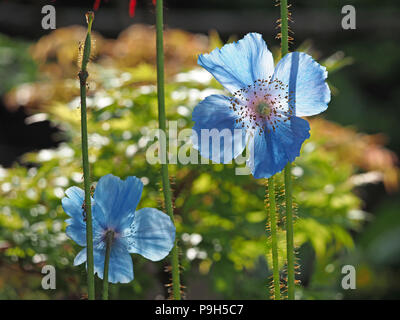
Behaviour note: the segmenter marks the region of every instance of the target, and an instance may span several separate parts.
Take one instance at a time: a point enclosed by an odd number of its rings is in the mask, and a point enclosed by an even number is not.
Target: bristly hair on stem
[[[276,184],[278,189],[276,197],[277,198],[276,202],[277,208],[278,213],[281,219],[279,226],[286,234],[286,239],[285,243],[287,249],[287,231],[286,196],[284,180],[285,177],[281,174],[277,175]],[[283,299],[289,299],[289,295],[288,284],[289,281],[288,276],[288,261],[287,256],[284,260],[285,265],[282,271],[281,284],[281,291]],[[296,280],[296,275],[298,276],[300,273],[300,265],[298,255],[298,248],[293,243],[293,268],[294,270],[293,275],[294,285],[300,285],[300,280]],[[292,221],[293,227],[298,217],[297,213],[298,209],[298,206],[292,193]]]
[[[268,240],[271,248],[271,252],[270,261],[272,261],[272,269],[273,273],[272,278],[272,283],[270,289],[272,299],[279,300],[281,299],[281,292],[280,294],[281,286],[279,268],[278,240],[278,216],[276,211],[275,192],[274,175],[266,180],[265,184],[266,188],[265,207],[268,215],[266,229],[269,235]]]
[[[156,36],[157,70],[157,87],[158,107],[159,129],[165,132],[166,130],[165,94],[164,85],[165,85],[164,72],[164,59],[163,36],[163,30],[164,26],[163,21],[163,0],[158,0],[156,3]],[[166,159],[167,163],[161,164],[161,169],[163,192],[166,210],[172,221],[174,221],[174,214],[168,168],[168,158],[166,152],[167,143],[161,146],[160,150],[162,159]],[[181,300],[180,270],[179,269],[179,250],[177,244],[177,239],[175,239],[175,244],[172,250],[171,255],[172,281],[173,296],[175,300]]]
[[[286,2],[283,4],[286,8],[287,14],[287,19],[282,20],[282,18],[278,18],[276,22],[277,24],[276,29],[281,30],[282,30],[282,27],[287,29],[287,38],[286,42],[289,44],[293,44],[293,42],[294,38],[289,34],[294,34],[294,33],[291,29],[289,22],[293,23],[292,17],[292,13],[290,12],[291,4],[287,4],[287,1],[276,0],[276,2],[275,6],[282,6],[281,2]],[[277,33],[276,39],[281,39],[282,41],[282,31],[281,31]],[[283,24],[282,26],[282,22],[283,20]]]
[[[164,285],[167,289],[168,296],[168,300],[174,300],[173,277],[173,269],[171,264],[165,266],[164,271],[170,275],[170,282]],[[175,186],[175,181],[174,177],[170,176],[169,179],[170,183],[171,195],[172,207],[175,212],[175,198],[174,194]],[[163,197],[158,197],[157,201],[162,209],[162,211],[166,211],[165,202]],[[181,299],[185,299],[185,291],[186,287],[180,283],[180,291]],[[179,256],[178,263],[181,259],[182,253],[179,249],[179,244],[177,241],[178,258]],[[179,264],[179,269],[180,275],[184,270],[183,265]],[[159,183],[159,190],[163,195],[163,188],[162,183]]]
[[[284,175],[279,173],[274,176],[274,186],[276,218],[276,229],[278,249],[280,253],[286,246],[286,241],[283,237],[286,233],[286,200],[284,180]],[[287,276],[287,258],[280,255],[278,256],[279,266],[284,265],[280,270],[280,275],[279,279],[280,283],[280,299],[288,299],[288,289],[287,285],[288,281]],[[269,248],[272,247],[271,226],[271,222],[268,218],[266,226],[267,239]],[[272,274],[268,279],[271,299],[275,299],[275,293],[274,278]],[[266,189],[265,200],[265,206],[267,213],[269,213],[270,207],[269,191]],[[295,252],[295,273],[296,275],[300,274],[300,266],[298,262],[296,249]],[[293,222],[295,222],[297,218],[297,205],[294,198],[293,201]],[[267,253],[268,261],[272,261],[272,250]],[[296,285],[300,284],[300,280],[295,280]],[[268,187],[268,181],[266,181],[266,188]]]
[[[285,191],[286,222],[285,220],[286,228],[286,236],[287,258],[287,284],[288,300],[294,300],[295,296],[294,294],[295,284],[295,265],[294,250],[295,252],[294,244],[293,217],[292,184],[292,177],[291,175],[292,165],[290,162],[286,164],[284,171]],[[283,58],[289,51],[289,42],[292,38],[289,35],[289,21],[291,21],[291,15],[289,12],[290,5],[289,7],[286,0],[280,0],[280,18],[279,23],[281,30],[279,37],[281,40],[281,57]]]
[[[84,179],[84,185],[85,197],[83,211],[86,221],[86,231],[87,253],[87,264],[88,286],[88,300],[95,300],[94,273],[93,242],[92,218],[91,205],[90,172],[88,150],[88,141],[87,118],[86,100],[87,80],[89,75],[87,71],[87,66],[90,59],[91,45],[91,30],[94,17],[94,13],[90,11],[86,13],[86,17],[88,28],[83,50],[81,69],[79,73],[81,106],[81,130],[82,156]]]

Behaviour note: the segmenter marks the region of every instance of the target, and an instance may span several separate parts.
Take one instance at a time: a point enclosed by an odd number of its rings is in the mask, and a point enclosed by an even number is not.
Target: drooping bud
[[[93,21],[94,19],[94,13],[93,11],[89,11],[85,14],[86,18],[86,21],[89,26]]]

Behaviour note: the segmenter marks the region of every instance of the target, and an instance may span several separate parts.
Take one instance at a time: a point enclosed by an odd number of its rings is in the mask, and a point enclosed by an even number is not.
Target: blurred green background
[[[295,227],[300,286],[296,294],[297,299],[398,299],[400,295],[400,228],[398,180],[398,156],[400,152],[400,134],[396,125],[398,120],[400,31],[399,4],[393,1],[351,1],[357,11],[357,30],[341,29],[341,7],[349,3],[338,1],[304,1],[293,1],[292,11],[294,38],[291,50],[306,51],[328,68],[330,85],[333,95],[328,111],[311,120],[311,139],[306,141],[294,166],[296,210],[298,217]],[[80,248],[65,236],[65,214],[61,207],[61,199],[69,186],[82,184],[80,141],[78,69],[79,44],[84,38],[84,14],[94,1],[54,1],[57,12],[57,31],[42,30],[40,9],[47,1],[0,1],[0,299],[85,299],[86,280],[83,266],[73,267],[71,262]],[[264,181],[235,174],[236,165],[171,165],[178,238],[181,249],[182,275],[186,299],[268,299],[271,274],[268,237],[265,230]],[[157,102],[155,82],[155,35],[152,27],[154,11],[150,0],[138,3],[136,17],[128,18],[128,1],[103,1],[94,21],[95,47],[89,70],[89,139],[93,181],[110,172],[123,178],[131,174],[140,177],[146,186],[139,207],[162,207],[159,166],[146,163],[146,151],[153,143],[151,129],[157,128]],[[197,55],[237,39],[251,31],[261,32],[277,60],[279,56],[276,22],[280,12],[273,1],[202,1],[192,2],[167,0],[165,45],[167,78],[166,93],[168,119],[178,121],[178,129],[191,128],[191,113],[197,103],[210,94],[224,93],[223,88],[195,63]],[[161,299],[169,297],[165,285],[169,283],[168,260],[153,264],[134,254],[135,280],[127,285],[111,285],[111,299]],[[41,268],[47,264],[55,265],[57,272],[57,290],[41,289]],[[357,290],[343,290],[341,268],[349,263],[357,270]],[[278,203],[282,202],[282,178],[278,177]],[[280,231],[280,251],[285,254],[284,233]],[[184,146],[188,139],[176,143]]]

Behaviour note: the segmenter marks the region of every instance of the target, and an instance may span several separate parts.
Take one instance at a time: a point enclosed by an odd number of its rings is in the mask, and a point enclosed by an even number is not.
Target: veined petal
[[[75,186],[69,188],[65,191],[66,197],[62,197],[62,206],[64,211],[71,217],[75,219],[82,219],[83,215],[83,210],[82,206],[84,202],[84,191],[81,189]]]
[[[86,228],[85,213],[83,208],[84,198],[84,191],[76,186],[66,189],[66,196],[62,200],[62,206],[64,210],[71,218],[66,220],[68,225],[66,229],[66,234],[79,245],[86,246]],[[93,222],[93,227],[94,243],[98,239],[102,229],[97,220],[93,216],[92,224]],[[93,205],[93,199],[91,199],[92,203]],[[92,209],[94,207],[92,204]]]
[[[135,218],[130,228],[124,234],[124,239],[128,245],[128,249],[130,253],[137,253],[153,261],[158,261],[166,257],[174,246],[175,236],[175,226],[168,215],[154,208],[144,208],[135,212]]]
[[[242,39],[237,42],[225,45],[220,49],[215,49],[209,54],[200,55],[197,63],[207,70],[227,89],[232,93],[253,84],[255,80],[262,79],[268,80],[273,73],[274,65],[272,54],[268,49],[266,44],[261,35],[257,33],[249,33]]]
[[[71,218],[66,220],[67,224],[66,231],[67,236],[77,243],[78,245],[82,246],[86,246],[86,222],[82,216],[78,219]],[[93,244],[99,243],[102,239],[103,233],[103,228],[99,224],[96,219],[92,219]]]
[[[317,63],[311,56],[300,52],[293,52],[285,55],[278,63],[274,72],[273,79],[276,79],[287,85],[290,99],[290,106],[295,112],[296,116],[310,116],[318,114],[326,110],[331,97],[330,90],[326,82],[327,76],[326,68]]]
[[[211,95],[206,98],[195,107],[192,115],[192,119],[195,123],[193,130],[192,140],[194,148],[198,150],[203,157],[211,159],[215,162],[222,163],[227,163],[243,152],[246,144],[246,132],[242,129],[241,125],[238,121],[239,117],[231,108],[231,98],[221,95]]]
[[[249,146],[252,156],[248,161],[247,164],[250,168],[254,177],[257,178],[268,178],[281,171],[288,162],[293,162],[296,157],[299,156],[301,147],[304,141],[310,137],[309,131],[310,129],[308,122],[304,119],[293,116],[289,121],[279,123],[275,130],[265,130],[260,134],[256,132],[253,139],[250,140]]]
[[[117,240],[113,243],[110,254],[109,266],[108,281],[112,283],[127,283],[131,282],[134,278],[132,258],[124,245],[122,241]],[[101,249],[94,248],[94,270],[98,275],[100,279],[103,279],[104,272],[105,248]]]
[[[117,242],[116,245],[114,245],[110,254],[109,275],[109,282],[114,283],[128,283],[134,279],[133,266],[132,260],[131,256],[126,248]]]
[[[141,197],[143,187],[143,183],[136,177],[129,177],[125,180],[122,180],[118,177],[108,174],[100,179],[96,187],[94,195],[95,205],[101,207],[95,209],[96,217],[100,224],[109,228],[114,228],[117,232],[130,225],[135,211]]]
[[[67,236],[81,246],[86,246],[86,225],[83,220],[83,217],[81,217],[81,220],[75,219],[69,219],[66,221],[68,225],[66,228],[66,232]]]
[[[88,249],[84,248],[77,254],[74,260],[74,266],[80,265],[81,264],[85,262],[86,262],[87,256],[87,250]]]

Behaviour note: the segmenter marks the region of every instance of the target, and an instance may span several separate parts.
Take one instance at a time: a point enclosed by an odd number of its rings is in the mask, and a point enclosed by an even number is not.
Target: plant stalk
[[[163,0],[156,0],[156,39],[157,61],[157,88],[158,102],[159,124],[159,129],[165,133],[166,129],[165,95],[164,84],[164,59],[163,36]],[[168,169],[168,160],[167,151],[168,141],[166,141],[166,146],[161,145],[160,151],[161,159],[166,160],[161,165],[163,192],[166,210],[172,221],[174,221],[174,217],[172,201],[172,197]],[[175,238],[175,244],[172,250],[171,264],[172,270],[172,280],[173,300],[181,300],[180,274],[179,267],[179,254],[177,241]]]
[[[82,155],[84,179],[84,184],[85,198],[84,207],[86,218],[86,232],[87,250],[88,296],[88,300],[94,300],[95,296],[94,279],[93,239],[92,222],[91,200],[90,183],[90,172],[88,154],[88,143],[87,120],[86,95],[86,81],[88,77],[87,66],[90,58],[91,44],[91,29],[94,18],[94,13],[90,11],[86,13],[86,17],[88,25],[88,29],[83,52],[81,69],[79,73],[80,85],[81,111],[81,128],[82,150]]]
[[[288,7],[287,0],[281,0],[280,5],[281,25],[281,51],[282,59],[288,52]]]
[[[284,175],[285,177],[285,197],[286,201],[285,205],[286,209],[286,232],[287,254],[287,272],[288,280],[287,278],[288,292],[288,300],[294,300],[295,277],[294,264],[294,240],[293,221],[292,198],[292,188],[291,167],[291,163],[288,163],[285,167],[285,171]]]
[[[274,296],[274,300],[281,300],[280,291],[280,278],[279,273],[278,252],[277,229],[277,217],[276,210],[275,193],[274,176],[268,178],[268,189],[269,209],[268,214],[269,212],[270,230],[271,241],[272,257],[273,276]]]
[[[285,187],[285,196],[286,218],[286,232],[287,254],[287,272],[288,300],[294,300],[295,279],[294,264],[294,251],[293,228],[293,220],[292,197],[292,190],[291,163],[289,162],[285,167],[284,175]],[[287,0],[281,0],[280,4],[281,18],[281,53],[282,59],[288,52],[288,7]]]

